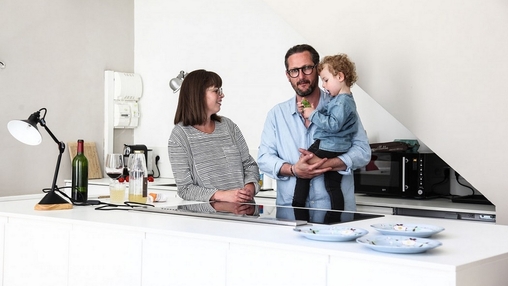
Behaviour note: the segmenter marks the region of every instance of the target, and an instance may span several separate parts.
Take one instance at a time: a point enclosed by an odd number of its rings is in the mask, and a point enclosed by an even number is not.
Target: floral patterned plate
[[[442,245],[442,243],[438,241],[430,239],[404,236],[399,236],[380,235],[372,237],[366,237],[358,238],[356,241],[361,244],[374,250],[382,252],[393,253],[406,254],[421,253],[426,251],[437,247]]]
[[[305,237],[309,239],[323,241],[333,241],[337,242],[342,241],[348,241],[353,240],[367,234],[369,231],[359,228],[348,227],[330,226],[309,226],[296,228],[293,230],[301,233]]]
[[[378,224],[374,224],[370,226],[383,234],[390,235],[412,236],[415,237],[429,237],[440,232],[444,230],[444,228],[437,226],[432,225],[416,224],[407,224],[401,223],[399,224],[382,223]]]

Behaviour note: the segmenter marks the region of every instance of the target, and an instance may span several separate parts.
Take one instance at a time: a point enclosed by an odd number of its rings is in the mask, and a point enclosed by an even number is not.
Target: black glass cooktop
[[[335,224],[374,218],[383,217],[383,215],[378,215],[354,212],[338,211],[316,209],[298,208],[268,205],[262,205],[253,203],[243,204],[223,202],[205,202],[201,203],[185,204],[174,206],[152,207],[150,206],[132,209],[132,211],[138,211],[191,216],[252,222],[270,224],[275,224],[296,226],[310,224]]]

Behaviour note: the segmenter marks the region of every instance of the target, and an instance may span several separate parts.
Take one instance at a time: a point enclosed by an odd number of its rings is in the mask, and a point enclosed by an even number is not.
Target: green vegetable
[[[304,108],[310,108],[311,106],[311,104],[304,98],[301,102]]]

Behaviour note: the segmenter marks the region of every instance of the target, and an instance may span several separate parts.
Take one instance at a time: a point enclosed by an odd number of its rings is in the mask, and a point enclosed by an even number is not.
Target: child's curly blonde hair
[[[357,77],[355,65],[349,58],[346,54],[336,54],[338,55],[328,56],[324,57],[318,65],[317,70],[319,74],[324,68],[325,63],[328,65],[328,69],[332,75],[336,76],[340,71],[344,74],[346,86],[350,87],[357,81]]]

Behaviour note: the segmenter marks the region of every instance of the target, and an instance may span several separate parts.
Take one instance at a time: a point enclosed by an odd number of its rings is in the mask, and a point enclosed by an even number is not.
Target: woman
[[[169,157],[176,182],[179,196],[185,200],[206,201],[222,201],[242,203],[252,201],[254,196],[259,190],[259,169],[254,159],[250,156],[246,142],[238,126],[228,118],[218,115],[224,95],[222,91],[222,79],[216,73],[204,70],[197,70],[190,73],[185,77],[180,90],[179,100],[174,121],[175,126],[170,136],[168,144]]]

